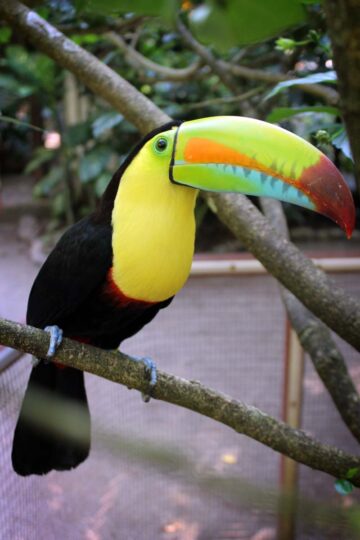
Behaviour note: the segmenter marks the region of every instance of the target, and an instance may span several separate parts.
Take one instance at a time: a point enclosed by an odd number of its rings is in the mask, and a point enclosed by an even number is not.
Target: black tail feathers
[[[67,470],[75,467],[85,460],[89,453],[90,445],[90,418],[85,389],[83,372],[72,368],[62,368],[53,363],[45,364],[42,360],[32,371],[15,431],[12,452],[12,462],[15,472],[23,476],[34,474],[42,475],[52,470]]]

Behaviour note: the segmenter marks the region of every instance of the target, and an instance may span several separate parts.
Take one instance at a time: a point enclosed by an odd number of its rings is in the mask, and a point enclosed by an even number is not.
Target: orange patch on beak
[[[184,151],[184,156],[186,161],[192,163],[217,163],[235,165],[258,171],[270,176],[276,177],[291,185],[296,185],[296,181],[293,179],[285,176],[278,171],[264,165],[257,160],[241,153],[224,145],[207,139],[197,138],[193,138],[188,142]]]

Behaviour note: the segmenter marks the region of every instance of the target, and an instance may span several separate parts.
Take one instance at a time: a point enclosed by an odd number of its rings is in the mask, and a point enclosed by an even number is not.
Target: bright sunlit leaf
[[[276,85],[264,98],[266,100],[274,96],[285,89],[293,86],[307,84],[331,83],[333,84],[337,82],[337,76],[335,71],[330,71],[322,73],[318,73],[303,77],[281,82]]]
[[[307,106],[305,107],[280,107],[273,109],[269,115],[266,118],[267,122],[276,123],[293,116],[306,113],[324,113],[333,115],[337,116],[341,114],[338,108],[329,106]]]

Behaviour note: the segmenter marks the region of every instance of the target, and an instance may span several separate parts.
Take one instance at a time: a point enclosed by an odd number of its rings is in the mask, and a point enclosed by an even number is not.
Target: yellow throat
[[[114,204],[112,219],[113,234],[112,238],[113,260],[112,278],[119,289],[129,298],[151,302],[160,302],[173,296],[184,286],[189,274],[194,250],[195,230],[194,207],[198,190],[171,183],[168,176],[170,157],[154,157],[150,142],[146,143],[127,168],[122,176]]]

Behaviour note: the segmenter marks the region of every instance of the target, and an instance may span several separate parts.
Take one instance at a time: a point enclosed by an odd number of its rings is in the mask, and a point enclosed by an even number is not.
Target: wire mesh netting
[[[153,400],[147,406],[142,402],[139,393],[90,375],[86,379],[93,424],[92,454],[84,464],[70,472],[53,472],[43,477],[19,478],[11,471],[10,458],[13,431],[30,367],[30,357],[24,357],[0,376],[0,538],[17,540],[62,539],[105,540],[109,539],[142,540],[168,539],[185,540],[238,539],[269,540],[277,537],[278,497],[280,458],[278,454],[214,421],[181,408]],[[171,373],[201,382],[255,406],[279,418],[282,405],[285,340],[285,315],[275,281],[268,276],[192,277],[174,302],[138,335],[124,343],[123,350],[136,356],[151,356],[161,368]],[[300,466],[298,515],[296,539],[349,539],[354,533],[344,505],[356,509],[354,495],[343,499],[335,492],[332,477]],[[318,438],[356,454],[358,446],[349,435],[311,366],[307,360],[304,381],[303,428]],[[344,343],[340,343],[356,381],[360,382],[359,355]],[[360,287],[358,275],[336,276],[338,283],[359,297]]]

